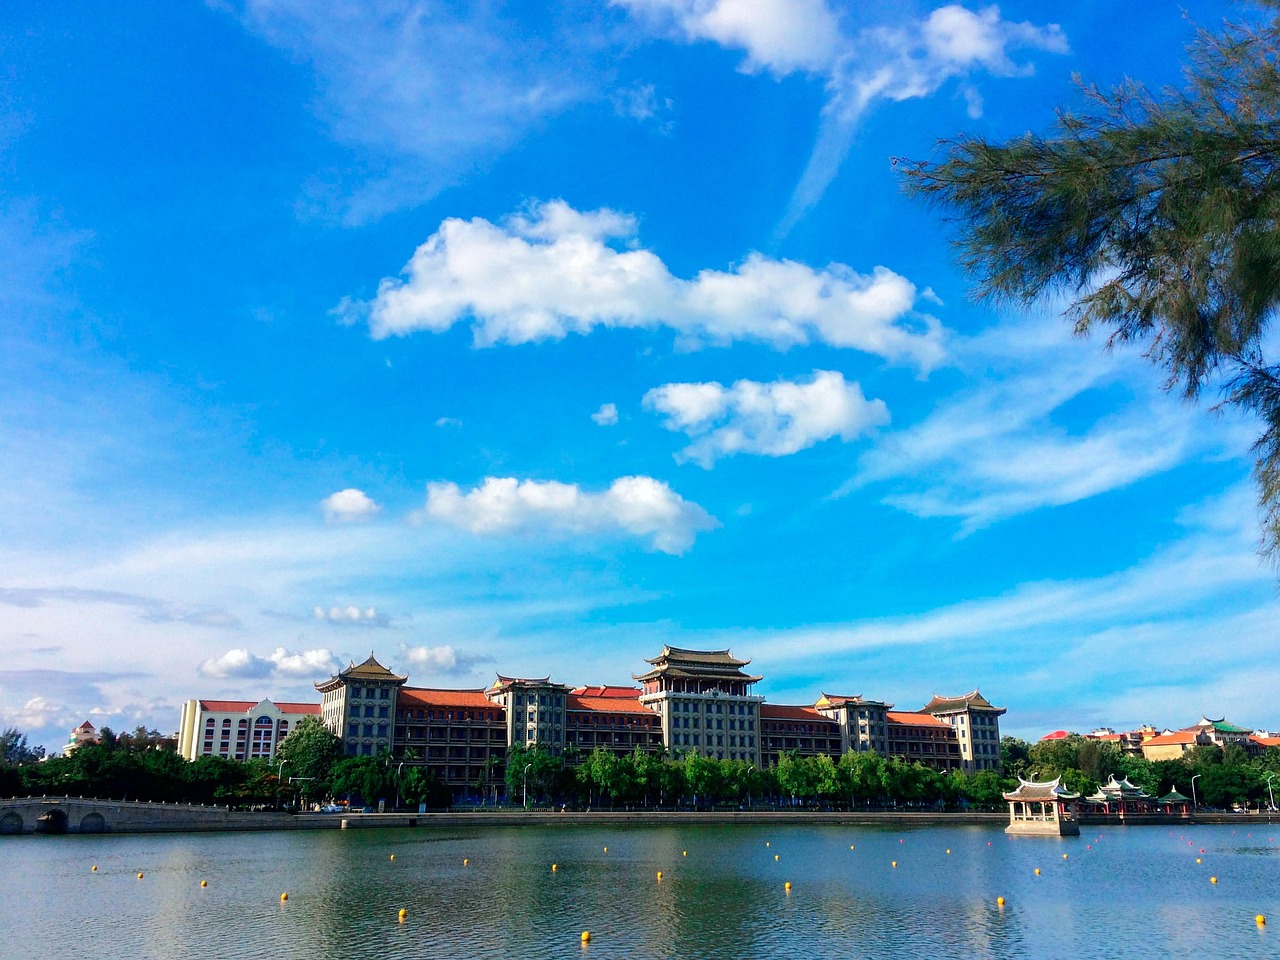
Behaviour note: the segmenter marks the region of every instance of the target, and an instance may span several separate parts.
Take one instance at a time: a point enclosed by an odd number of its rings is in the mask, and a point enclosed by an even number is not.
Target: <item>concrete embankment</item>
[[[443,828],[538,825],[542,826],[609,825],[618,826],[754,824],[880,826],[900,829],[941,825],[1005,825],[1008,816],[999,812],[798,811],[774,810],[696,812],[692,811],[642,811],[477,810],[423,813],[298,814],[232,811],[221,807],[62,797],[0,799],[0,835],[43,834],[192,832],[376,828],[380,827]],[[1191,817],[1158,815],[1086,816],[1080,821],[1087,826],[1226,824],[1250,827],[1278,822],[1276,814],[1237,814],[1201,813]]]

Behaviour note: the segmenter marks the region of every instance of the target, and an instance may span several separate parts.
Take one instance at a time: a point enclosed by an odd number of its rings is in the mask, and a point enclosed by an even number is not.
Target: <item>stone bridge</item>
[[[244,830],[287,829],[305,826],[287,813],[247,813],[209,806],[63,797],[29,797],[0,800],[0,835],[41,833],[53,834],[172,832],[211,830]]]

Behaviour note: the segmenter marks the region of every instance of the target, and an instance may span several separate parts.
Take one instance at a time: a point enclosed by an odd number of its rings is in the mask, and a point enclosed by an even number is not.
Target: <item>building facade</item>
[[[322,703],[315,709],[351,755],[373,755],[385,750],[399,762],[421,765],[451,787],[456,797],[496,798],[504,785],[506,756],[510,747],[539,745],[575,763],[600,747],[624,756],[635,751],[666,752],[675,757],[694,752],[704,756],[745,762],[760,768],[775,765],[783,753],[838,758],[851,749],[920,762],[941,771],[999,769],[999,708],[976,692],[953,698],[934,697],[921,711],[895,710],[892,704],[856,696],[821,695],[813,705],[771,705],[752,689],[762,678],[745,670],[751,661],[733,657],[729,650],[699,651],[665,646],[657,657],[646,660],[649,669],[633,677],[639,686],[570,686],[545,678],[521,678],[498,675],[488,688],[442,689],[413,687],[372,657],[316,684]]]
[[[322,706],[312,703],[275,703],[268,699],[257,701],[207,700],[193,699],[187,701],[182,708],[177,751],[189,761],[204,756],[218,756],[232,760],[269,759],[273,757],[277,746],[302,716],[319,716]]]

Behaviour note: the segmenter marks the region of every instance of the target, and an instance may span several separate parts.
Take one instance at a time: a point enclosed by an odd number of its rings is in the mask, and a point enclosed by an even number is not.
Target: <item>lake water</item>
[[[814,826],[436,828],[201,835],[17,837],[0,838],[0,956],[16,958],[364,958],[574,957],[579,958],[1027,958],[1280,957],[1280,841],[1280,828],[1235,827],[1111,828],[1069,839],[1008,838],[996,827],[932,827],[913,830]],[[1261,912],[1273,926],[1259,929],[1254,918]]]

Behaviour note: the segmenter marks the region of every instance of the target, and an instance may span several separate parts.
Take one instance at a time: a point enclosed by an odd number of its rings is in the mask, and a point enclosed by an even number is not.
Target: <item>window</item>
[[[364,709],[363,716],[371,718],[374,716],[374,707],[371,705],[365,705],[363,709]]]
[[[377,733],[378,737],[383,738],[387,736],[388,725],[385,723],[380,723],[377,727]]]
[[[379,698],[385,700],[389,699],[390,689],[384,687],[379,690]]]
[[[371,737],[373,734],[373,723],[365,723],[363,726],[363,735],[366,737]]]
[[[389,714],[388,715],[389,707],[387,706],[380,706],[378,710],[378,714],[379,718],[387,718]]]

